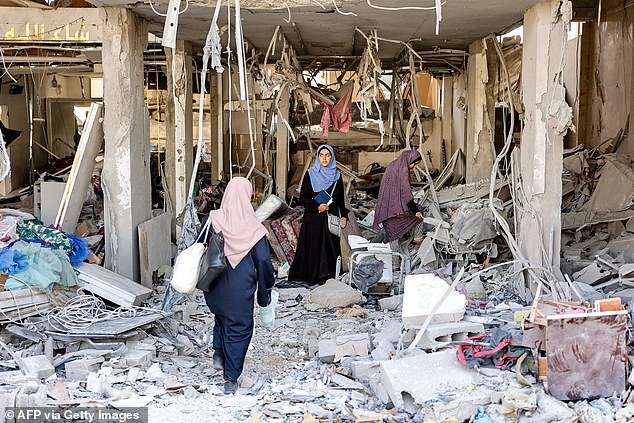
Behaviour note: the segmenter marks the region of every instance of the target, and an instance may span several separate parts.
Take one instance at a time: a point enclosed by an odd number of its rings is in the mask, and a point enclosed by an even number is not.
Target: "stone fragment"
[[[366,300],[360,291],[355,289],[348,285],[333,279],[329,279],[326,283],[312,290],[309,296],[309,303],[318,304],[326,308],[340,308],[347,307],[351,305],[365,303]]]
[[[105,360],[101,357],[97,357],[93,358],[85,358],[72,361],[65,363],[65,368],[66,378],[70,380],[74,380],[85,381],[88,377],[91,372],[96,372],[100,369],[101,365]]]
[[[431,274],[423,274],[419,275],[408,275],[405,280],[404,295],[402,314],[402,319],[407,329],[412,328],[421,327],[439,300],[443,297],[449,286],[445,281]],[[451,290],[450,294],[446,297],[434,315],[432,321],[433,323],[461,321],[464,316],[466,305],[466,297],[454,290]]]
[[[381,368],[381,383],[385,388],[393,404],[398,408],[402,408],[404,404],[403,393],[409,394],[417,404],[422,404],[434,398],[441,389],[454,389],[459,390],[478,383],[480,378],[476,371],[462,366],[457,359],[455,349],[450,349],[431,354],[422,354],[395,360],[380,362]]]
[[[55,373],[55,369],[51,363],[45,355],[38,355],[36,356],[27,357],[21,359],[23,370],[28,374],[38,378],[47,378]]]

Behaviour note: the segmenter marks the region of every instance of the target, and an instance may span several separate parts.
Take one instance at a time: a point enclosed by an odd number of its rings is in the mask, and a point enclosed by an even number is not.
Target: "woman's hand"
[[[416,213],[415,216],[420,219],[423,219],[424,218],[421,212],[420,211]]]
[[[349,220],[345,217],[342,217],[341,219],[342,225],[342,229],[346,227],[347,225],[347,221]]]
[[[322,213],[329,210],[329,206],[327,204],[323,203],[321,204],[319,204],[318,209],[319,213]]]

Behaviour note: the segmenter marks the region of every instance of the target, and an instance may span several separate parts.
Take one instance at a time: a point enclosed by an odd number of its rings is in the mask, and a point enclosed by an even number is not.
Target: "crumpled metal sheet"
[[[465,246],[470,247],[478,244],[483,241],[494,239],[498,234],[494,217],[489,207],[482,203],[467,203],[460,206],[452,218],[452,225],[451,232],[452,241],[463,247]]]

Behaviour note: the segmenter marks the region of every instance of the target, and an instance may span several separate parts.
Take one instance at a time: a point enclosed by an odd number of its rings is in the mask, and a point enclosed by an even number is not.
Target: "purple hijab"
[[[409,213],[408,202],[414,199],[409,180],[409,165],[422,159],[419,151],[415,150],[407,150],[402,152],[399,158],[389,164],[381,181],[373,225],[374,229],[378,229],[380,224],[392,217]]]

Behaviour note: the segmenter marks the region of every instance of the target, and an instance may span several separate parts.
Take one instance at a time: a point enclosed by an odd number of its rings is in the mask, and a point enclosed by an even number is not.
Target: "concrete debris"
[[[332,279],[330,279],[324,284],[312,290],[308,298],[309,302],[320,306],[327,309],[348,307],[354,304],[360,304],[365,302],[366,300],[362,293],[346,284]]]
[[[38,355],[36,356],[26,357],[21,359],[20,367],[28,374],[40,379],[44,379],[55,374],[55,369],[49,360],[45,355]]]
[[[448,387],[459,390],[464,389],[479,382],[479,376],[477,372],[461,366],[456,359],[456,352],[453,348],[448,350],[430,354],[423,354],[397,360],[380,362],[381,368],[381,381],[394,405],[399,409],[405,406],[405,394],[411,396],[417,404],[421,405],[436,398],[440,392]]]
[[[414,328],[422,326],[424,322],[436,304],[449,288],[449,284],[432,274],[424,274],[420,275],[408,275],[405,280],[404,295],[402,313],[402,318],[406,328]],[[466,296],[453,290],[442,304],[433,317],[432,322],[455,322],[460,321],[464,317],[466,305]]]

